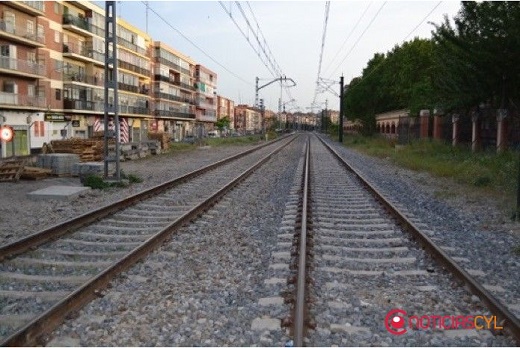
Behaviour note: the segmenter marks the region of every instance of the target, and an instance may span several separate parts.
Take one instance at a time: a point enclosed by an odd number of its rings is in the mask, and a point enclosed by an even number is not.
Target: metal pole
[[[118,109],[119,105],[118,100],[118,73],[117,50],[117,27],[116,6],[115,1],[106,1],[105,10],[105,82],[104,105],[105,109],[104,114],[104,176],[107,180],[109,176],[109,162],[116,162],[115,180],[120,181],[120,135],[119,114]],[[109,139],[115,137],[115,153],[113,157],[109,155]],[[115,135],[109,130],[109,118],[113,118],[115,130]],[[112,103],[109,103],[110,99],[110,90],[113,98]]]
[[[339,115],[339,131],[338,129],[339,141],[341,143],[343,143],[343,111],[344,113],[343,106],[343,94],[344,78],[342,75],[340,78],[340,101],[339,110],[340,108]]]
[[[517,189],[517,200],[515,216],[515,220],[520,220],[520,150],[519,152],[518,160],[519,162],[518,170]]]

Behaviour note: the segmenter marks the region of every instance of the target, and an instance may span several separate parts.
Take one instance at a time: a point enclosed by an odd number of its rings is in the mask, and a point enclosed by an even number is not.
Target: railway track
[[[315,137],[311,137],[308,147],[310,151],[303,166],[304,177],[300,189],[299,213],[293,243],[291,267],[293,271],[288,274],[290,295],[284,302],[291,304],[291,315],[285,321],[296,346],[367,345],[440,345],[448,340],[455,344],[476,344],[471,339],[483,340],[496,338],[501,346],[520,342],[520,321],[505,307],[418,228],[414,220],[406,217],[367,183],[329,146]],[[486,308],[471,302],[471,296],[466,289],[478,296]],[[509,341],[503,336],[492,336],[490,332],[500,335],[507,331]],[[491,330],[476,330],[477,327]]]
[[[88,213],[0,248],[0,300],[2,304],[2,314],[0,318],[0,339],[3,345],[34,345],[44,343],[40,340],[70,315],[97,296],[103,296],[103,291],[113,278],[128,268],[166,240],[177,229],[202,213],[271,157],[293,141],[297,137],[290,137],[279,142],[267,144],[221,161],[113,204]]]

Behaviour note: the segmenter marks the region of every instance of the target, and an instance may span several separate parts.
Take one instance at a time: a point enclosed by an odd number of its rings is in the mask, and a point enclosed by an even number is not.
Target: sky
[[[460,9],[460,1],[338,1],[330,1],[322,58],[318,93],[316,94],[321,47],[324,29],[326,1],[260,1],[238,2],[254,30],[250,30],[236,2],[201,1],[116,1],[117,16],[151,35],[154,40],[162,41],[215,72],[218,80],[217,93],[233,100],[238,104],[255,104],[255,78],[259,77],[259,86],[265,85],[279,77],[269,65],[261,50],[267,51],[271,61],[278,66],[283,75],[296,83],[286,82],[282,86],[276,81],[260,89],[259,94],[267,108],[277,112],[280,98],[287,111],[319,111],[327,105],[329,109],[338,109],[339,101],[338,97],[340,76],[344,76],[345,85],[362,73],[368,62],[377,53],[385,53],[415,37],[430,38],[434,23],[443,23],[445,14],[451,20]],[[261,46],[256,42],[255,33],[260,38]],[[235,24],[227,12],[232,14]]]

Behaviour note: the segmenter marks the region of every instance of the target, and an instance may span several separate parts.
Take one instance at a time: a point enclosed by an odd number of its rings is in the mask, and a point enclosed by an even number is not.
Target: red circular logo
[[[401,335],[407,332],[406,326],[406,319],[407,315],[406,311],[399,309],[391,309],[387,314],[385,318],[385,326],[388,332],[395,335]]]
[[[13,138],[14,134],[12,127],[8,126],[2,126],[0,130],[0,139],[6,142],[10,142]]]

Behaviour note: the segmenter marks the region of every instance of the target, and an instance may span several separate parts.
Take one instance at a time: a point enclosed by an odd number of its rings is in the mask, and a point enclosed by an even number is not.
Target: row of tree
[[[460,11],[453,20],[453,26],[446,16],[442,24],[433,24],[432,39],[415,39],[395,47],[386,54],[375,54],[364,69],[361,77],[355,78],[348,85],[344,100],[346,118],[362,120],[366,134],[375,131],[375,114],[400,109],[409,109],[411,115],[417,115],[420,109],[438,109],[467,116],[481,104],[485,104],[494,109],[507,109],[511,117],[517,117],[520,95],[520,2],[462,2]]]

